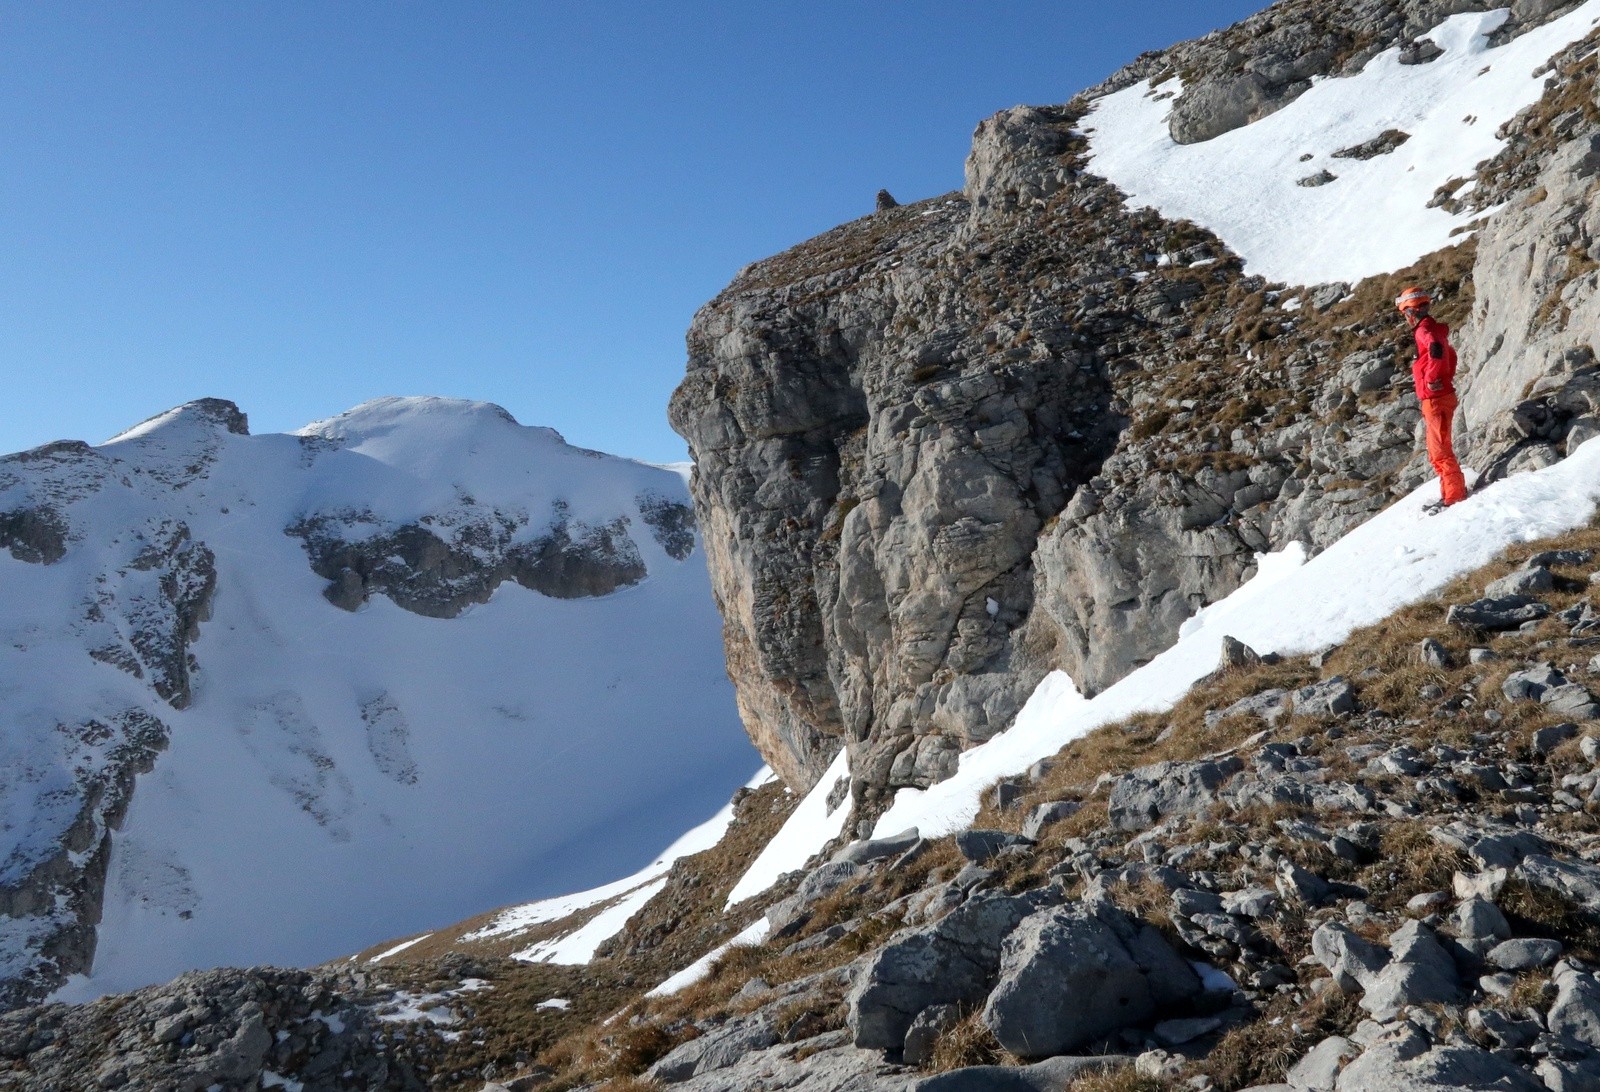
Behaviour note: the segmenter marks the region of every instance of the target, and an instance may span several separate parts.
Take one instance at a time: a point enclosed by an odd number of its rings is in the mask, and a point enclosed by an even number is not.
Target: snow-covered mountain
[[[649,862],[678,832],[711,815],[760,763],[739,727],[681,474],[569,446],[552,430],[522,426],[496,405],[428,398],[375,400],[294,434],[251,436],[233,404],[203,399],[158,416],[96,447],[64,441],[0,460],[0,592],[7,638],[0,647],[0,684],[7,716],[0,796],[7,851],[1,872],[0,967],[9,1001],[40,996],[73,974],[61,997],[76,998],[143,985],[195,967],[265,962],[307,964],[520,899],[578,888]]]

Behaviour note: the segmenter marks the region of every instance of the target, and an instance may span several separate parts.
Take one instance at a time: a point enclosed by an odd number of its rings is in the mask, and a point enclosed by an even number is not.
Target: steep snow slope
[[[1504,143],[1497,129],[1544,93],[1544,62],[1600,24],[1600,0],[1591,0],[1559,19],[1493,49],[1486,37],[1506,20],[1506,10],[1452,16],[1428,36],[1444,53],[1429,63],[1403,65],[1398,46],[1379,55],[1354,77],[1321,79],[1288,106],[1256,122],[1200,143],[1180,146],[1169,134],[1168,117],[1181,81],[1141,82],[1100,99],[1083,123],[1091,139],[1090,169],[1124,190],[1134,207],[1153,207],[1170,219],[1187,218],[1213,231],[1245,259],[1247,272],[1293,285],[1349,281],[1402,268],[1454,241],[1475,215],[1428,207],[1438,186],[1473,177],[1477,164],[1495,154]],[[1391,151],[1362,158],[1335,154],[1358,147],[1394,129],[1410,138]],[[1325,172],[1334,177],[1320,185],[1301,185]]]
[[[875,825],[874,837],[884,837],[914,827],[926,838],[965,829],[977,814],[983,790],[1001,778],[1019,773],[1095,728],[1136,714],[1170,708],[1197,680],[1217,668],[1224,634],[1244,641],[1259,652],[1302,653],[1338,643],[1350,633],[1428,595],[1459,574],[1481,566],[1510,544],[1557,534],[1591,520],[1600,501],[1600,442],[1592,441],[1553,467],[1500,481],[1436,517],[1421,516],[1421,505],[1437,498],[1437,482],[1429,482],[1310,561],[1298,543],[1281,553],[1261,557],[1258,575],[1232,595],[1195,615],[1172,648],[1091,700],[1082,697],[1070,678],[1058,670],[1042,682],[1009,730],[961,755],[956,775],[925,790],[903,789]],[[735,891],[741,899],[765,891],[782,873],[798,869],[841,829],[825,803],[836,778],[831,773],[814,788]]]
[[[13,913],[0,929],[6,977],[71,969],[82,953],[53,939],[94,920],[96,871],[123,806],[104,803],[153,760],[112,836],[94,969],[60,993],[73,999],[162,980],[193,966],[271,962],[300,965],[480,912],[486,907],[584,886],[650,861],[671,836],[717,809],[759,763],[738,725],[721,655],[718,624],[679,474],[569,447],[551,430],[522,427],[496,406],[438,399],[384,399],[290,435],[249,436],[232,405],[207,400],[166,413],[95,448],[69,444],[0,462],[0,581],[7,637],[0,649],[0,682],[9,716],[0,804],[10,845],[3,876]]]

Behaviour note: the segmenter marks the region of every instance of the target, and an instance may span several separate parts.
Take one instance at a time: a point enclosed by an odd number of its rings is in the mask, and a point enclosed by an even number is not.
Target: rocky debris
[[[1026,1066],[974,1066],[955,1070],[919,1081],[911,1086],[910,1092],[1051,1092],[1068,1087],[1081,1078],[1129,1066],[1133,1059],[1118,1054],[1086,1057],[1057,1057]]]
[[[1429,63],[1443,55],[1444,51],[1439,45],[1430,39],[1413,40],[1402,48],[1398,58],[1400,64],[1411,66]]]
[[[1393,1037],[1372,1044],[1341,1072],[1335,1087],[1340,1092],[1360,1092],[1395,1089],[1399,1092],[1425,1092],[1429,1090],[1494,1089],[1498,1092],[1546,1092],[1542,1083],[1513,1062],[1472,1045],[1430,1046],[1425,1036],[1403,1031]]]
[[[1332,152],[1332,158],[1367,160],[1392,152],[1410,139],[1410,134],[1394,129],[1390,129],[1364,142]]]
[[[1205,713],[1205,721],[1208,727],[1215,727],[1225,719],[1236,716],[1257,716],[1272,725],[1292,707],[1292,697],[1286,689],[1271,688],[1239,700],[1221,710],[1210,710]]]
[[[1588,719],[1600,718],[1600,706],[1593,695],[1581,684],[1569,682],[1565,675],[1547,661],[1530,668],[1510,673],[1502,684],[1502,691],[1509,701],[1537,701],[1559,715]],[[1566,736],[1576,735],[1576,725],[1567,726]]]
[[[0,514],[0,547],[7,549],[16,560],[36,564],[52,564],[61,560],[65,555],[68,542],[68,527],[64,517],[49,507],[36,506],[19,508]]]
[[[393,1051],[392,1037],[402,1025],[383,1022],[375,1013],[394,991],[362,983],[357,976],[335,972],[261,969],[192,972],[167,984],[81,1006],[49,1005],[0,1015],[0,1081],[20,1092],[57,1092],[68,1088],[189,1089],[258,1087],[264,1076],[325,1090],[421,1090],[429,1086],[410,1061]]]
[[[1108,807],[1111,824],[1118,830],[1138,830],[1153,824],[1165,816],[1198,814],[1209,808],[1217,799],[1218,789],[1244,766],[1238,758],[1230,757],[1217,761],[1163,762],[1139,768],[1116,779],[1110,793]]]
[[[650,527],[657,542],[672,559],[680,561],[687,559],[694,550],[696,528],[692,506],[654,493],[644,493],[635,498],[642,520]]]
[[[1600,866],[1580,861],[1563,860],[1540,854],[1526,856],[1517,867],[1517,874],[1532,885],[1552,891],[1592,913],[1600,914]]]
[[[1144,1023],[1160,1010],[1187,1000],[1201,992],[1200,980],[1154,928],[1137,924],[1112,906],[1078,906],[1042,910],[1021,922],[1004,942],[996,986],[984,1006],[983,1019],[1003,1047],[1022,1057],[1045,1057],[1072,1052],[1118,1029]]]
[[[1312,174],[1298,179],[1296,184],[1301,187],[1310,188],[1321,187],[1336,181],[1338,177],[1326,169],[1322,169]]]

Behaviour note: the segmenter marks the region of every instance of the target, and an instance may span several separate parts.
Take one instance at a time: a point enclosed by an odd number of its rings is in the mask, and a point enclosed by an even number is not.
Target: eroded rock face
[[[357,610],[373,593],[385,595],[404,609],[430,617],[452,618],[471,605],[487,602],[498,586],[508,580],[553,598],[573,599],[606,595],[644,579],[646,568],[623,517],[597,526],[569,520],[563,506],[556,506],[550,529],[528,540],[516,540],[527,524],[495,512],[467,512],[460,520],[409,524],[367,535],[358,534],[377,519],[369,514],[317,515],[293,524],[286,533],[303,539],[313,570],[331,582],[323,593],[332,604],[347,610]],[[680,548],[684,528],[676,524],[661,533],[673,548]]]

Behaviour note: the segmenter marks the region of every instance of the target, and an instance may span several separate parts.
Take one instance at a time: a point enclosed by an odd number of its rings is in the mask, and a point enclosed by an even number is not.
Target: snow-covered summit
[[[66,442],[0,460],[0,592],[7,638],[0,650],[0,685],[13,721],[0,746],[0,826],[9,841],[0,876],[13,914],[0,923],[0,969],[12,997],[39,996],[65,973],[93,969],[68,990],[75,997],[157,981],[192,967],[231,963],[306,963],[503,904],[588,885],[650,861],[677,830],[712,814],[759,763],[739,727],[722,661],[719,629],[680,474],[568,446],[553,430],[523,426],[489,403],[413,397],[375,401],[292,434],[248,435],[243,413],[222,399],[197,400],[147,420],[98,447]]]

